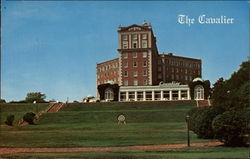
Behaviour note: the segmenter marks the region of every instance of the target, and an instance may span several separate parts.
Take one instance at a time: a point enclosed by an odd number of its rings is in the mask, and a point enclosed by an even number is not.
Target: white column
[[[126,91],[126,101],[129,101],[129,93],[130,92]]]
[[[156,92],[152,91],[152,101],[156,100],[155,99],[155,93]]]
[[[143,91],[143,101],[146,101],[146,93],[147,92]]]
[[[169,99],[172,100],[172,90],[169,91],[169,97],[170,95]]]
[[[137,101],[137,91],[135,91],[135,101]]]
[[[187,99],[190,100],[191,100],[190,97],[190,89],[188,89],[187,92]]]
[[[163,100],[163,90],[161,90],[161,100]]]
[[[118,97],[118,101],[120,101],[120,92],[119,90]]]
[[[178,100],[181,100],[181,90],[178,90]]]

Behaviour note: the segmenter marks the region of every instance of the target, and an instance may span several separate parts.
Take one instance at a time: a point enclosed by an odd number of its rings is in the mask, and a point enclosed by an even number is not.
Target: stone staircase
[[[197,103],[197,107],[211,106],[210,100],[198,100],[196,101]]]
[[[48,113],[58,112],[61,108],[65,106],[65,103],[52,103],[51,106],[45,111]]]

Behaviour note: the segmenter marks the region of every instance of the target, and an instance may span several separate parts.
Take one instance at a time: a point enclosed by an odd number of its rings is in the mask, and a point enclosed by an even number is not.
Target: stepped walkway
[[[178,149],[187,147],[187,146],[186,142],[185,144],[178,144],[158,145],[147,145],[143,146],[143,145],[130,146],[110,147],[88,147],[68,148],[0,148],[0,155],[3,154],[25,153],[50,153],[54,153],[73,152],[106,152],[115,151],[134,150],[149,150],[168,149]],[[224,144],[220,142],[205,142],[203,143],[191,143],[191,146],[194,147],[200,147],[215,146],[219,146]]]
[[[41,111],[36,114],[36,119],[39,119],[42,114],[47,113],[52,113],[57,112],[63,107],[67,105],[65,103],[61,103],[61,102],[59,103],[51,103],[48,109],[44,111]],[[18,126],[24,126],[29,124],[21,119],[18,124]]]
[[[65,103],[52,103],[51,106],[45,111],[48,113],[58,112],[61,108],[65,106]]]
[[[198,100],[196,101],[197,103],[197,107],[211,106],[210,100]]]

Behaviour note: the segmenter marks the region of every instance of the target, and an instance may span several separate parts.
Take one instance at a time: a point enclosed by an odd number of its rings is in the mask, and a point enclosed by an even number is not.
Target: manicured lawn
[[[73,158],[96,159],[247,159],[248,157],[249,149],[247,148],[234,148],[218,146],[219,147],[208,147],[196,148],[194,147],[178,149],[156,150],[149,151],[137,150],[130,151],[108,152],[88,152],[66,153],[24,153],[8,155],[2,155],[3,157],[14,158],[28,158],[32,157],[47,158]]]
[[[22,118],[25,113],[30,112],[35,112],[39,111],[44,110],[49,107],[49,103],[39,103],[35,104],[31,103],[1,103],[0,106],[0,124],[2,125],[6,121],[6,117],[11,114],[13,114],[15,117],[14,124],[17,124],[20,119]]]
[[[157,102],[129,103],[101,103],[87,104],[77,103],[71,104],[56,113],[48,113],[43,115],[40,119],[38,125],[30,125],[22,127],[11,127],[4,125],[1,121],[0,142],[0,147],[82,147],[119,146],[142,145],[156,145],[163,144],[186,143],[186,127],[185,118],[187,111],[196,106],[195,101],[185,101],[181,102]],[[133,151],[119,152],[65,153],[24,153],[15,155],[19,157],[37,156],[42,157],[74,157],[99,158],[113,158],[121,156],[126,156],[130,158],[211,158],[237,158],[244,157],[248,149],[244,148],[206,147],[208,148],[194,148],[176,149],[153,151],[141,151],[137,150]],[[12,106],[5,105],[2,110],[2,114],[26,112],[28,111],[27,105],[18,105]],[[117,116],[123,113],[126,117],[127,125],[117,124]],[[195,134],[191,133],[191,142],[206,142],[211,140],[198,139]],[[41,104],[40,109],[46,109],[47,106]],[[25,111],[20,108],[25,106]]]

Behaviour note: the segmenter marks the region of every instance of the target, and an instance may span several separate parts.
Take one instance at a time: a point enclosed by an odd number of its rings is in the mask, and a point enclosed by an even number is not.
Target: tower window
[[[134,86],[137,86],[138,84],[138,80],[134,80],[133,83]]]
[[[128,77],[128,71],[124,71],[124,77]]]
[[[137,62],[135,60],[133,63],[133,67],[137,67]]]

